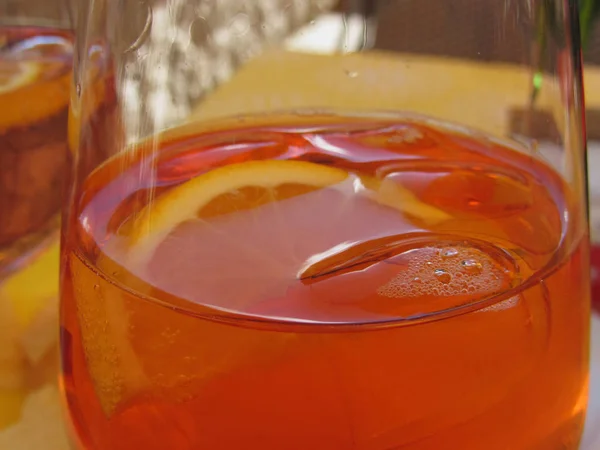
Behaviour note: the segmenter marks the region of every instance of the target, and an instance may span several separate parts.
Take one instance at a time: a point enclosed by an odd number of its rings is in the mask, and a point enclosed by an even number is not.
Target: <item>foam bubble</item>
[[[446,284],[450,283],[452,279],[452,275],[450,273],[443,269],[437,269],[433,272],[435,276],[441,283]]]
[[[455,257],[459,254],[458,249],[451,247],[447,248],[440,251],[440,254],[443,259],[447,259]]]
[[[497,293],[509,287],[513,268],[509,267],[509,260],[506,265],[498,258],[493,257],[478,246],[470,246],[466,241],[464,245],[442,246],[430,246],[413,249],[404,255],[408,259],[406,267],[387,283],[379,288],[377,293],[382,296],[390,298],[412,298],[429,296],[442,297],[463,296],[468,295],[482,297]]]
[[[466,259],[461,261],[461,265],[463,269],[469,273],[474,274],[479,273],[483,270],[483,266],[480,262],[475,259]]]

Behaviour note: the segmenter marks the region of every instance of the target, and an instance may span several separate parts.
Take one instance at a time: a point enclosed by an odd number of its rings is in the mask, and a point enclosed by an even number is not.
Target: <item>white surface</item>
[[[590,400],[586,430],[582,445],[582,450],[596,450],[600,449],[600,317],[596,316],[592,319],[592,337],[590,387]]]
[[[332,54],[340,51],[345,52],[349,52],[359,48],[363,41],[365,30],[365,21],[363,17],[359,15],[351,15],[345,18],[340,14],[325,14],[299,30],[292,36],[285,41],[285,48],[291,51],[321,54]]]
[[[588,411],[588,416],[585,436],[583,441],[582,450],[600,450],[600,315],[596,315],[592,320],[592,333],[590,387],[590,401]],[[588,178],[590,193],[590,204],[591,226],[592,238],[597,241],[600,237],[600,179],[597,175],[600,171],[600,143],[594,142],[588,144]]]
[[[589,172],[588,179],[590,195],[590,209],[591,233],[593,241],[600,241],[600,176],[597,175],[600,173],[600,142],[588,143],[588,160]]]

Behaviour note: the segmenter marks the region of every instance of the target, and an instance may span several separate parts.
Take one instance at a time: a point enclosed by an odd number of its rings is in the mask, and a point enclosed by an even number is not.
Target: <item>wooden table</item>
[[[380,52],[327,55],[285,52],[280,50],[272,50],[242,67],[232,81],[221,86],[193,111],[192,118],[201,120],[234,114],[262,112],[269,110],[310,107],[326,107],[357,110],[390,109],[422,113],[470,126],[497,135],[510,135],[511,112],[527,107],[530,94],[531,79],[530,72],[525,68],[510,64],[482,63],[459,59]],[[600,67],[589,67],[585,73],[586,101],[591,111],[600,111]],[[557,102],[559,86],[548,77],[543,84],[537,108],[551,112],[560,117],[562,105]],[[591,128],[600,130],[600,119],[597,126],[591,123]]]

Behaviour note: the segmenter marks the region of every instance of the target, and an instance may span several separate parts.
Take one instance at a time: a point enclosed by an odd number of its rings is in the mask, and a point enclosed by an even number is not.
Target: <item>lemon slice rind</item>
[[[400,184],[389,179],[384,179],[374,191],[367,194],[370,198],[378,203],[389,207],[419,219],[430,226],[451,219],[449,214],[436,207],[423,202],[417,198],[417,196]]]
[[[6,79],[2,74],[3,70],[3,65],[0,65],[0,94],[11,92],[29,84],[35,80],[39,73],[41,67],[37,63],[29,61],[8,61],[3,63],[16,68]]]

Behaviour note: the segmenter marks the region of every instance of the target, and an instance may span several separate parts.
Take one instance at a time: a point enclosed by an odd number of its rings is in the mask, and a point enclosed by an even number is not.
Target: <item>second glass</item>
[[[73,45],[73,26],[67,0],[41,2],[33,0],[5,0],[0,5],[0,215],[0,280],[30,260],[32,254],[57,228],[68,157],[67,134],[67,113],[70,97]]]
[[[578,449],[585,415],[588,377],[589,285],[580,56],[574,3],[561,1],[491,1],[481,8],[474,1],[336,2],[323,1],[171,2],[92,2],[82,10],[71,119],[74,166],[65,215],[62,256],[62,374],[75,448],[100,450],[143,449],[380,450]]]
[[[0,448],[44,448],[48,450],[67,446],[62,428],[56,372],[58,368],[58,227],[66,175],[70,167],[67,140],[67,121],[70,98],[73,46],[73,25],[67,0],[0,0]]]

